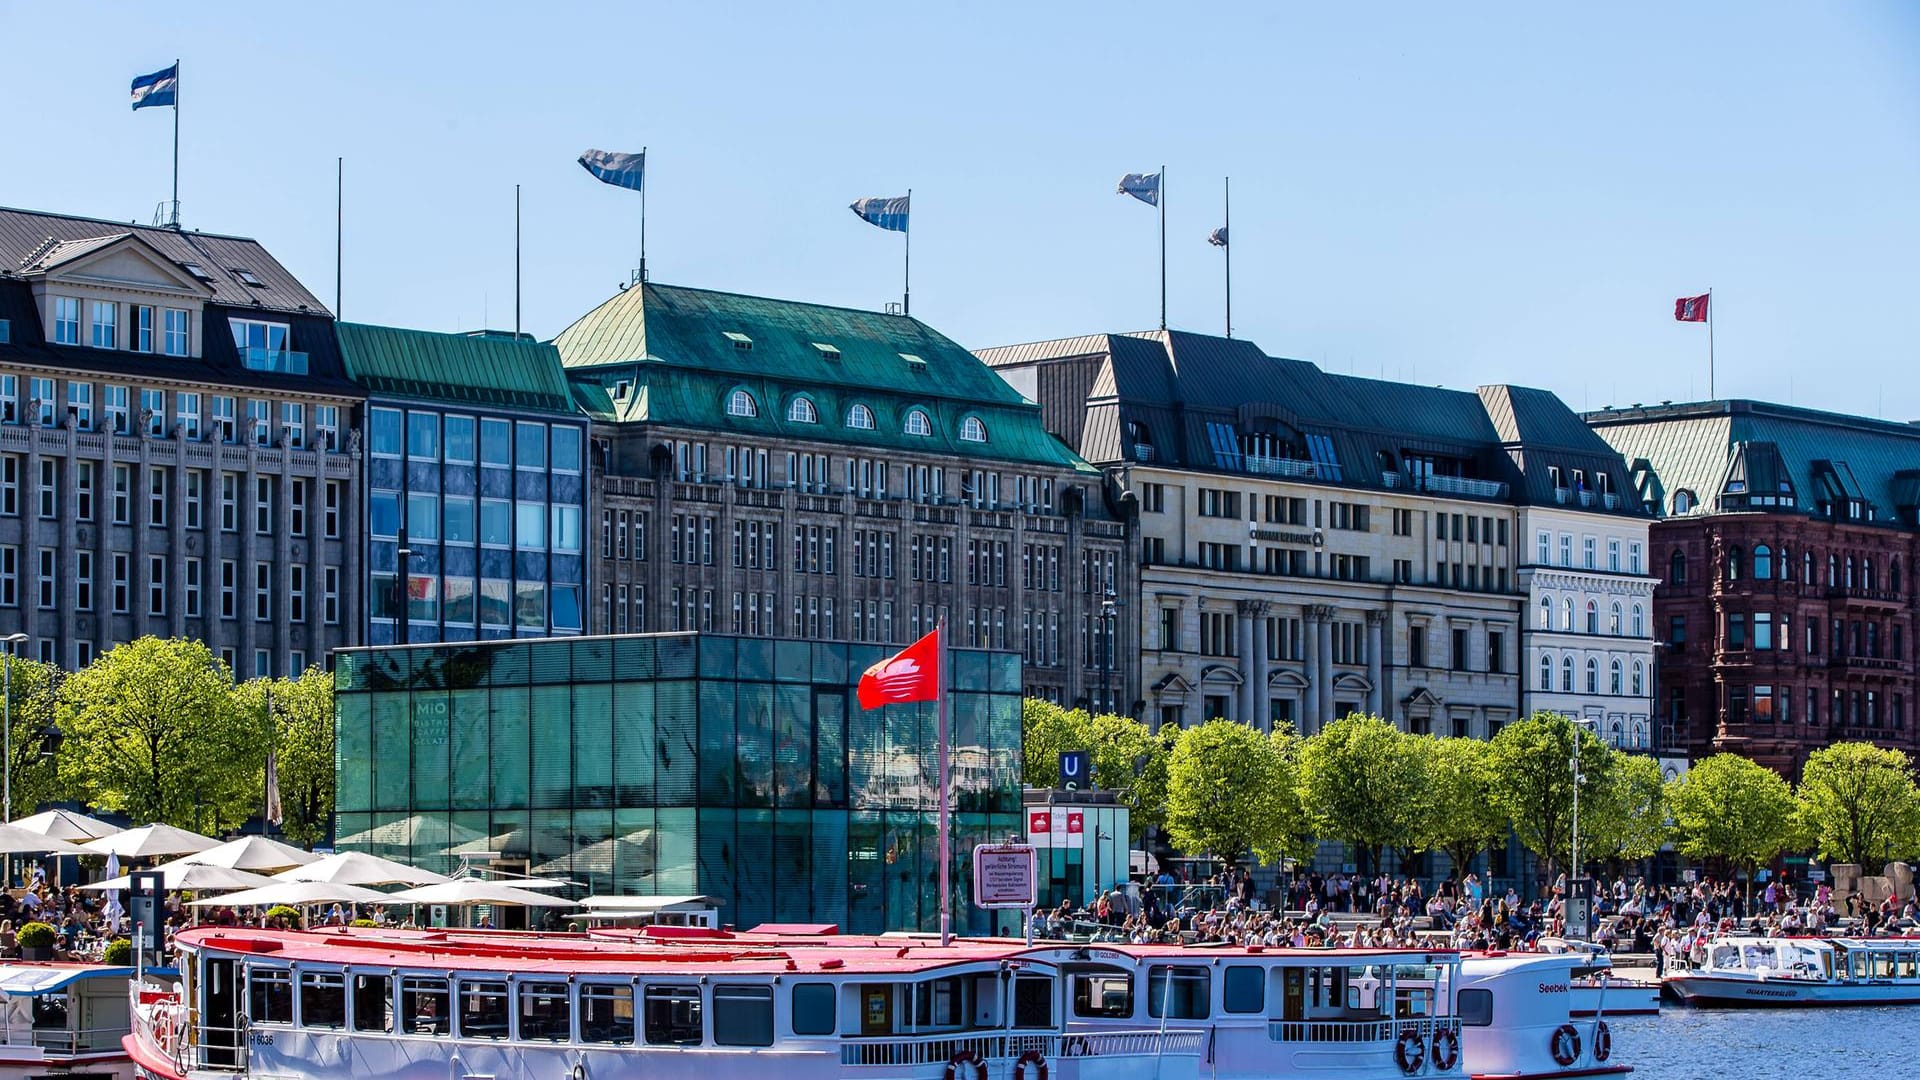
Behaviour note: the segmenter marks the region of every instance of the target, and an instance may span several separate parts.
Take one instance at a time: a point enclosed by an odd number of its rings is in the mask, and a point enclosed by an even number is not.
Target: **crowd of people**
[[[112,909],[110,899],[103,893],[84,891],[74,885],[60,885],[48,881],[43,867],[34,867],[22,888],[0,891],[0,958],[13,959],[23,956],[17,933],[30,922],[50,925],[56,934],[51,959],[98,962],[112,939],[126,935],[127,926],[124,913]]]

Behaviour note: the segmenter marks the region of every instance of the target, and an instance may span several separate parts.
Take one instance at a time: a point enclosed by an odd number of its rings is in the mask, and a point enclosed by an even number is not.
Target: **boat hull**
[[[1920,984],[1833,983],[1807,980],[1777,979],[1760,980],[1712,976],[1668,976],[1663,985],[1681,1002],[1690,1006],[1736,1008],[1825,1007],[1920,1004]]]
[[[1599,987],[1573,986],[1569,993],[1570,1015],[1579,1018],[1591,1018],[1604,1012],[1605,1017],[1658,1014],[1662,987],[1654,983],[1633,982],[1629,983],[1613,982],[1607,986],[1603,995]]]

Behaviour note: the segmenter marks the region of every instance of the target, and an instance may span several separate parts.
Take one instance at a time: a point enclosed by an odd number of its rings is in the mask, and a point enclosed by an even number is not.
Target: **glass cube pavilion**
[[[594,894],[715,896],[723,921],[744,928],[767,922],[837,924],[848,932],[937,929],[936,707],[931,703],[862,711],[853,691],[862,670],[888,653],[886,647],[691,633],[659,634],[362,648],[336,651],[337,845],[448,873],[467,862],[578,881]],[[959,649],[952,651],[953,925],[962,932],[1013,932],[1015,917],[972,910],[966,868],[974,844],[1021,833],[1021,673],[1018,653]]]

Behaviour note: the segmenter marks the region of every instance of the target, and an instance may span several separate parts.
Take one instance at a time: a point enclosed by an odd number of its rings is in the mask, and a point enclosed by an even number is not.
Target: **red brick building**
[[[1685,748],[1691,758],[1732,750],[1794,776],[1810,751],[1840,740],[1863,739],[1912,752],[1920,749],[1911,712],[1915,696],[1913,657],[1914,593],[1909,582],[1920,511],[1920,427],[1749,401],[1721,401],[1589,414],[1586,420],[1626,458],[1639,495],[1662,515],[1651,531],[1650,554],[1661,578],[1654,604],[1659,659],[1655,711],[1665,744]]]

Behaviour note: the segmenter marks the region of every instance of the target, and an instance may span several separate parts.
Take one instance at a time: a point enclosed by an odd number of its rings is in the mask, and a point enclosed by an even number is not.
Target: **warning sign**
[[[975,847],[973,857],[973,903],[983,909],[1026,909],[1032,907],[1037,897],[1037,865],[1034,846],[1029,845],[980,845]]]

